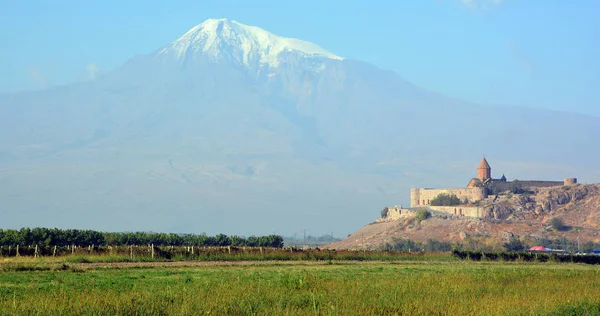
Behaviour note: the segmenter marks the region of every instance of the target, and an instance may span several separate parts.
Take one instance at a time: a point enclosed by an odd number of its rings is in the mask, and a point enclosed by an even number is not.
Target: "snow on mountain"
[[[298,54],[303,57],[317,57],[340,60],[344,59],[329,52],[315,44],[297,39],[278,36],[258,27],[245,25],[238,22],[225,19],[209,19],[192,28],[182,36],[159,51],[155,58],[174,58],[180,62],[195,60],[202,56],[217,60],[228,58],[235,61],[241,65],[250,66],[260,66],[278,67],[282,53],[291,52]]]

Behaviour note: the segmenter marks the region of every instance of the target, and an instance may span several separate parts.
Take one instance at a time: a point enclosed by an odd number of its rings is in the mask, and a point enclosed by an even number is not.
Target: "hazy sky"
[[[162,1],[155,0],[133,1],[32,1],[16,1],[0,0],[0,94],[42,88],[93,78],[99,72],[110,71],[134,55],[149,53],[174,40],[190,28],[208,18],[226,18],[261,27],[278,35],[303,39],[313,42],[340,56],[362,60],[396,72],[408,80],[424,88],[451,96],[483,104],[528,106],[581,112],[600,116],[600,0],[564,1],[560,0],[441,0],[389,1],[254,1],[250,0],[228,1]]]

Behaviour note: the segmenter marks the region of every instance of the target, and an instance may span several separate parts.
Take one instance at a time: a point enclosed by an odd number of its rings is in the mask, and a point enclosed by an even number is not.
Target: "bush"
[[[525,249],[525,247],[521,241],[517,238],[512,237],[508,242],[503,245],[505,249],[509,252],[516,252],[521,251]]]
[[[562,219],[557,217],[555,217],[550,220],[550,224],[553,228],[554,229],[560,231],[566,230],[567,228],[564,223]]]
[[[518,180],[514,180],[511,185],[510,187],[510,191],[514,194],[522,194],[526,192],[525,188],[524,190],[522,186],[522,185]]]
[[[493,184],[490,184],[485,186],[486,193],[489,195],[497,195],[501,193],[502,192],[499,187]]]
[[[386,218],[388,214],[388,209],[387,207],[383,209],[382,209],[381,213],[381,217],[384,218]]]
[[[469,251],[453,250],[452,255],[457,258],[463,260],[467,260],[479,261],[485,258],[487,260],[492,261],[496,260],[509,261],[515,261],[520,260],[528,262],[545,262],[568,263],[573,263],[592,264],[596,265],[600,264],[600,256],[594,255],[581,255],[559,254],[554,253],[550,254],[545,253],[519,252],[509,252],[493,253],[477,251]]]
[[[415,218],[420,221],[422,221],[426,219],[431,217],[431,213],[425,209],[418,209],[415,214]]]
[[[435,206],[452,206],[459,205],[461,204],[461,200],[454,194],[447,194],[441,193],[434,198],[430,201],[430,205]]]

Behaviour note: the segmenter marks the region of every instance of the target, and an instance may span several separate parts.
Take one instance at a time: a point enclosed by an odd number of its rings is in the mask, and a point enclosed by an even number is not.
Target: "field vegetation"
[[[497,315],[570,314],[596,314],[600,312],[600,270],[591,265],[481,262],[466,261],[424,260],[380,262],[240,262],[234,263],[206,262],[199,266],[162,266],[173,263],[155,263],[151,266],[104,265],[57,263],[45,266],[30,258],[26,260],[12,258],[4,262],[0,274],[0,310],[8,314],[54,314],[73,315],[106,314],[251,315],[355,315],[434,314],[456,315],[473,314]]]
[[[349,250],[305,249],[261,246],[205,245],[131,245],[111,244],[104,234],[104,244],[83,246],[91,240],[85,239],[76,246],[74,238],[62,243],[43,242],[38,232],[21,230],[26,239],[17,240],[26,242],[34,240],[38,242],[17,248],[11,242],[0,246],[0,314],[59,314],[64,315],[133,314],[230,315],[355,315],[430,314],[575,315],[600,314],[600,273],[597,256],[468,251],[458,245],[430,240],[424,243],[407,240],[395,240],[380,250]],[[547,241],[547,243],[565,244],[565,240]],[[88,232],[74,236],[95,236]],[[263,241],[279,240],[266,236]]]

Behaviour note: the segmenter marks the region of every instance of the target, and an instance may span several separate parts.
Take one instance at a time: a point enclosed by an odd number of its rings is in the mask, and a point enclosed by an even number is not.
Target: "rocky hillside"
[[[414,213],[388,218],[380,217],[377,221],[366,226],[339,242],[333,243],[326,247],[339,249],[356,248],[376,248],[387,242],[392,242],[394,238],[424,241],[430,239],[455,242],[479,240],[491,244],[501,244],[511,237],[519,237],[526,240],[534,240],[538,238],[566,238],[572,240],[579,238],[580,242],[600,242],[600,184],[585,185],[565,186],[535,189],[522,194],[501,193],[481,202],[480,206],[484,212],[484,218],[473,218],[456,216],[432,211],[432,216],[424,220],[418,220]],[[554,218],[560,218],[565,226],[560,230],[549,223]]]

